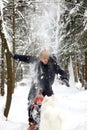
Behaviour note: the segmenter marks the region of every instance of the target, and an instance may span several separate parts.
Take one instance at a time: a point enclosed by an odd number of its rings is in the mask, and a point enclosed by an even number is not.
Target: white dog
[[[60,110],[59,111],[57,106],[56,108],[56,103],[59,103],[55,100],[57,99],[53,96],[49,97],[46,96],[42,104],[41,111],[41,117],[40,126],[40,130],[62,130],[61,125],[62,127],[62,121],[61,117]]]

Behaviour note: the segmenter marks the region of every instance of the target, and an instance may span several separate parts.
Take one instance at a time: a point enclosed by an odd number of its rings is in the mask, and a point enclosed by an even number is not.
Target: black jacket
[[[55,78],[55,74],[60,74],[62,78],[63,79],[67,79],[67,75],[65,71],[61,69],[59,65],[57,63],[55,59],[56,58],[50,57],[48,62],[47,64],[43,64],[39,59],[38,57],[34,56],[19,55],[16,54],[12,57],[16,60],[21,61],[28,63],[34,63],[35,61],[35,72],[37,72],[37,81],[39,85],[42,89],[44,97],[46,95],[48,95],[49,96],[53,94],[52,87],[51,87],[53,83]]]

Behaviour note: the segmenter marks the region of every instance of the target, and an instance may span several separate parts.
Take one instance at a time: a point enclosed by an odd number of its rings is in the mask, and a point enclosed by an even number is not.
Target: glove
[[[67,78],[67,77],[60,76],[61,81],[68,87],[70,87],[69,82]]]
[[[64,79],[62,80],[67,87],[70,87],[69,83],[67,79]]]

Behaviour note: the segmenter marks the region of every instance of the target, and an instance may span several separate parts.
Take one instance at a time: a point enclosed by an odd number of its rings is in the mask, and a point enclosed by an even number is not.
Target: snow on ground
[[[54,96],[50,97],[45,97],[42,108],[41,123],[41,125],[40,130],[62,130],[87,130],[87,91],[82,88],[81,87],[79,83],[73,85],[75,86],[71,87],[67,87],[64,85],[59,84],[57,80],[55,80],[55,82],[53,86],[54,94]],[[15,91],[12,97],[12,102],[9,115],[7,120],[3,115],[3,113],[5,102],[5,96],[3,97],[0,96],[0,130],[6,130],[4,129],[13,130],[26,130],[27,128],[28,123],[27,108],[27,99],[29,90],[30,82],[30,81],[25,80],[21,81],[23,82],[17,83],[17,88],[16,86]]]

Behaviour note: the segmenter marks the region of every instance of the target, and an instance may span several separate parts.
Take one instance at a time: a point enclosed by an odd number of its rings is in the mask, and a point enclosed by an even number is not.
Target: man
[[[33,76],[34,76],[32,80],[32,84],[30,89],[28,98],[29,102],[29,106],[33,103],[34,99],[37,95],[39,91],[41,91],[43,96],[47,95],[48,96],[54,95],[53,94],[52,85],[54,81],[55,77],[56,74],[60,74],[62,80],[64,80],[67,84],[68,88],[69,87],[67,75],[65,71],[61,69],[59,65],[58,65],[56,60],[54,56],[51,56],[49,52],[45,49],[41,51],[39,55],[39,57],[35,56],[31,56],[21,55],[16,54],[12,55],[11,53],[11,55],[15,60],[22,61],[27,63],[31,63],[34,64],[34,72]]]

